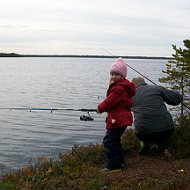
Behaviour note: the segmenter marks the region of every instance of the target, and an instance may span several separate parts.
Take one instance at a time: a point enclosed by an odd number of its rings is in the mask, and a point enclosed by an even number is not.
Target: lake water
[[[95,109],[97,105],[105,96],[108,85],[109,73],[110,64],[116,59],[108,58],[0,58],[0,84],[1,88],[0,95],[0,107],[26,107],[49,108],[68,108],[77,109],[84,108]],[[36,111],[0,110],[0,165],[6,166],[7,170],[17,169],[27,165],[31,160],[44,155],[51,158],[58,158],[59,153],[70,151],[74,144],[87,145],[91,143],[101,143],[105,132],[105,114],[99,115],[92,113],[91,114],[95,121],[80,121],[79,116],[87,113],[72,111],[55,111],[52,113],[49,111]],[[130,59],[125,61],[132,67],[142,73],[159,85],[158,78],[163,76],[162,69],[165,69],[167,60],[144,60]],[[135,76],[139,75],[128,67],[128,79],[131,80]]]

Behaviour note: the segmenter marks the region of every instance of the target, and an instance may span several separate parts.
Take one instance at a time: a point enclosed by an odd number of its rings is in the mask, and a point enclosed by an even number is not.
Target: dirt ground
[[[167,153],[163,153],[162,155],[140,155],[138,154],[129,156],[126,160],[125,168],[126,174],[126,178],[130,180],[134,180],[138,181],[139,185],[146,183],[154,183],[156,187],[157,186],[168,187],[165,189],[172,189],[172,187],[178,189],[177,186],[181,187],[179,189],[183,190],[190,189],[190,159],[173,159],[172,160],[171,155],[167,155]]]
[[[137,154],[126,157],[126,162],[124,166],[124,169],[121,174],[114,174],[108,177],[108,181],[113,182],[113,178],[122,185],[116,189],[128,189],[132,190],[141,189],[146,190],[144,189],[151,190],[190,190],[190,159],[172,159],[171,156],[163,153],[163,155],[141,155]],[[109,189],[109,184],[107,188],[104,189]]]

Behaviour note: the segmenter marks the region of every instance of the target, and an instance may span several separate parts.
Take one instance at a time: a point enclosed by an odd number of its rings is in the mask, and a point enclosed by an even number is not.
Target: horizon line
[[[0,53],[0,57],[76,57],[93,58],[116,58],[120,57],[125,58],[129,58],[133,59],[138,58],[144,59],[142,58],[151,59],[170,59],[173,57],[163,56],[145,56],[139,55],[133,56],[117,55],[118,56],[114,55],[84,55],[68,54],[67,55],[61,54],[63,55],[57,54],[46,54],[48,55],[44,54],[25,54],[9,53]]]

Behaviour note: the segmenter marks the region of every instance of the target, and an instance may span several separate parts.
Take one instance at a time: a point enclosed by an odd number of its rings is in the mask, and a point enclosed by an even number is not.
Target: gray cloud
[[[186,0],[157,0],[153,1],[147,0],[136,0],[132,1],[126,0],[94,0],[96,1],[74,0],[67,1],[65,0],[32,0],[17,0],[13,1],[9,0],[6,1],[0,0],[0,39],[2,51],[15,50],[16,53],[43,53],[48,54],[55,53],[60,53],[60,49],[64,52],[72,54],[78,53],[91,54],[92,51],[102,55],[102,50],[100,50],[100,46],[108,48],[115,54],[142,54],[160,56],[164,55],[169,56],[171,53],[171,44],[181,45],[183,40],[189,37],[190,25],[187,21],[190,15],[190,2]]]

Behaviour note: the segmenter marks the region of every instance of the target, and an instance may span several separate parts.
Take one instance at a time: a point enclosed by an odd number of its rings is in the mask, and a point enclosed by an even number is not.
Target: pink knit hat
[[[126,78],[127,72],[127,67],[125,63],[121,57],[119,58],[111,65],[110,69],[110,73],[113,72],[115,72],[121,75],[125,78]]]

